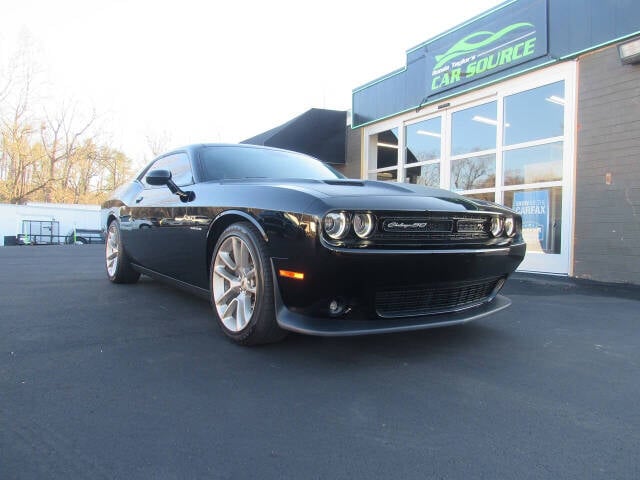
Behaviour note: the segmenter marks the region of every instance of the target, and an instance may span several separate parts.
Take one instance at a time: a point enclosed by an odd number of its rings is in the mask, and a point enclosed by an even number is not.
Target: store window
[[[496,177],[496,158],[495,154],[467,158],[453,159],[451,162],[451,189],[455,191],[462,191],[495,187]]]
[[[494,101],[485,104],[454,112],[452,116],[451,137],[451,156],[455,156],[496,149],[497,114],[497,103]]]
[[[496,152],[498,121],[497,114],[497,101],[491,101],[483,104],[456,111],[451,114],[450,169],[450,189],[464,194],[468,196],[475,195],[493,201],[495,200],[496,175]]]
[[[564,132],[564,107],[565,103],[564,82],[561,81],[504,97],[504,145],[511,145],[548,138],[562,136]]]
[[[442,134],[442,120],[440,116],[409,125],[405,128],[406,158],[405,181],[411,183],[434,187],[440,187],[440,169]]]
[[[428,164],[420,166],[407,168],[405,175],[406,182],[410,183],[423,185],[433,187],[440,187],[440,166],[437,162],[436,164]]]
[[[399,147],[399,141],[398,128],[386,130],[373,135],[370,138],[372,148],[371,151],[370,165],[373,167],[370,171],[370,177],[382,181],[396,181],[398,177]]]
[[[504,156],[504,185],[514,185],[546,182],[562,180],[562,170],[563,142],[555,142],[548,144],[528,147],[505,151]]]

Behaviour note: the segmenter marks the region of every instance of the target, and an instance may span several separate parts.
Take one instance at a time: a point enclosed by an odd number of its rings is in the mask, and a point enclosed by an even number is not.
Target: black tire
[[[223,231],[217,242],[212,255],[210,265],[210,299],[215,318],[224,334],[235,343],[246,346],[272,343],[282,340],[288,333],[279,327],[276,321],[273,282],[269,258],[266,253],[267,249],[266,243],[256,228],[247,221],[233,224]],[[228,245],[228,239],[241,239],[249,251],[256,277],[251,276],[251,287],[255,289],[253,308],[250,319],[245,326],[236,331],[227,328],[218,311],[215,299],[214,284],[214,270],[216,266],[216,260],[223,245]],[[218,282],[223,281],[218,278]]]
[[[83,244],[83,245],[88,243],[87,240],[81,237],[80,237],[78,238],[77,238],[75,243],[78,244]]]
[[[114,220],[107,226],[107,236],[105,242],[105,265],[108,277],[111,282],[121,284],[129,284],[137,282],[141,274],[134,270],[132,266],[123,244],[118,220]],[[114,246],[117,246],[116,260],[115,265],[110,266],[109,256]]]

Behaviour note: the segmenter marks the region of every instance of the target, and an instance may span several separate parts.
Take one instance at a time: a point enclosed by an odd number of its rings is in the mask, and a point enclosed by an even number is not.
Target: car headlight
[[[342,212],[331,212],[324,217],[323,224],[325,233],[331,238],[337,240],[344,238],[348,232],[349,228],[349,221],[346,213]]]
[[[364,239],[370,236],[374,229],[375,223],[373,215],[368,213],[356,213],[353,218],[353,227],[354,231],[358,237]]]
[[[513,237],[516,233],[516,226],[514,218],[510,216],[511,217],[507,217],[504,221],[504,230],[508,237]]]
[[[502,234],[503,230],[503,221],[502,217],[494,216],[491,221],[491,233],[493,237],[498,237]]]

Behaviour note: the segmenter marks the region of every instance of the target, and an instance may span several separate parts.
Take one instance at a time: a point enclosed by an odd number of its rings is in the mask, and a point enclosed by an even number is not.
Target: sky
[[[46,79],[47,103],[73,104],[98,113],[97,127],[113,147],[121,149],[136,162],[151,158],[146,137],[160,139],[168,149],[196,142],[239,142],[285,122],[311,108],[351,109],[351,90],[405,65],[407,50],[501,3],[496,0],[395,1],[327,0],[322,2],[288,1],[229,1],[57,0],[19,0],[3,5],[0,20],[0,65],[4,65],[26,37],[32,46],[39,69]]]

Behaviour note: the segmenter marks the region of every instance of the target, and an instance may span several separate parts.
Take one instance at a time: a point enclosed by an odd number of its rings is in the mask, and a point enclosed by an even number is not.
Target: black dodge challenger
[[[106,232],[106,268],[109,279],[116,283],[134,283],[142,273],[177,285],[209,298],[222,331],[235,342],[248,345],[278,341],[289,331],[320,335],[352,335],[424,329],[467,322],[506,308],[511,302],[499,293],[506,279],[522,261],[526,247],[521,234],[521,218],[514,212],[497,204],[466,198],[451,192],[414,185],[347,179],[318,160],[295,152],[255,146],[202,144],[191,146],[162,155],[149,164],[135,179],[116,190],[103,205]]]

